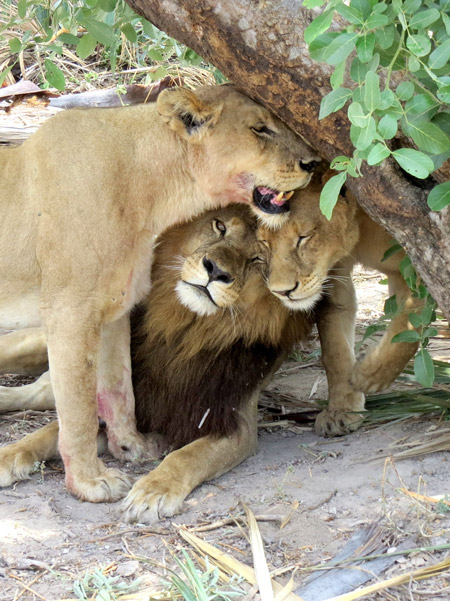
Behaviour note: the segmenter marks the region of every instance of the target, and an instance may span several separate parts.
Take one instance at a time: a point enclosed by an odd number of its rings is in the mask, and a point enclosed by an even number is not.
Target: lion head
[[[357,205],[354,199],[339,198],[330,221],[321,213],[319,206],[320,191],[314,188],[298,191],[292,201],[291,219],[278,231],[274,232],[262,225],[258,231],[258,238],[269,249],[270,257],[267,279],[268,288],[290,310],[310,310],[326,291],[329,282],[339,277],[337,263],[352,251],[358,239],[359,231],[355,215]]]
[[[240,92],[232,85],[205,86],[193,91],[181,88],[173,88],[162,92],[158,98],[157,107],[160,114],[172,130],[189,143],[191,151],[188,157],[189,167],[197,181],[202,181],[205,188],[213,198],[218,196],[217,189],[221,187],[220,197],[240,202],[250,203],[254,211],[270,227],[275,227],[285,222],[290,207],[289,200],[294,190],[305,187],[309,182],[315,166],[319,158],[306,143],[268,110]],[[209,177],[211,173],[217,174],[214,178]]]

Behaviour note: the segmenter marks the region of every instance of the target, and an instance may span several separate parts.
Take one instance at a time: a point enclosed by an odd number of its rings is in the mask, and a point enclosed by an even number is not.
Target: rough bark
[[[345,112],[341,111],[318,122],[320,99],[331,90],[328,83],[331,69],[328,65],[311,61],[303,37],[303,31],[312,19],[311,11],[302,8],[297,0],[198,0],[191,2],[180,0],[126,0],[134,9],[166,33],[192,48],[218,68],[245,92],[271,109],[312,145],[323,158],[329,161],[339,154],[350,156],[353,150],[349,137],[349,126]],[[450,208],[439,213],[431,212],[426,205],[427,192],[421,183],[407,180],[391,159],[383,167],[365,169],[365,177],[357,179],[350,178],[348,184],[367,213],[384,227],[403,245],[446,316],[450,317]]]

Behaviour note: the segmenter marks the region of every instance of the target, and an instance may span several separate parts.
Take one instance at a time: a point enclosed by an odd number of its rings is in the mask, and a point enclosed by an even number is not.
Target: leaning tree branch
[[[297,0],[198,0],[191,2],[180,0],[126,0],[132,7],[162,30],[193,49],[217,67],[245,92],[268,107],[308,141],[323,158],[330,162],[336,155],[352,156],[353,148],[349,138],[349,124],[344,110],[334,114],[318,122],[319,107],[322,97],[330,91],[329,80],[331,69],[328,65],[312,61],[303,38],[303,31],[312,19],[311,11],[301,8]],[[422,187],[407,179],[390,159],[382,167],[365,169],[365,177],[349,181],[348,185],[356,195],[361,205],[371,217],[382,225],[403,245],[446,316],[450,318],[450,209],[436,213],[429,211],[426,202],[427,193]]]

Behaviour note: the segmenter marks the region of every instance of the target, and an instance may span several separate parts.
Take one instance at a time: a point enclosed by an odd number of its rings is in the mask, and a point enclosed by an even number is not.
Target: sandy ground
[[[210,524],[229,516],[243,515],[240,501],[247,503],[255,514],[274,517],[273,521],[260,521],[260,527],[270,570],[291,567],[279,581],[284,582],[295,566],[300,568],[294,576],[297,587],[306,577],[305,568],[327,560],[342,548],[352,534],[381,517],[391,536],[407,539],[409,547],[448,543],[450,539],[450,514],[412,499],[398,489],[404,488],[431,496],[449,493],[449,454],[441,452],[402,461],[385,460],[393,451],[392,445],[406,437],[419,437],[440,426],[435,417],[367,428],[332,441],[319,438],[308,424],[290,423],[267,427],[262,422],[258,453],[224,476],[197,489],[186,501],[183,513],[152,528],[122,523],[119,504],[97,505],[79,502],[64,491],[62,465],[56,462],[48,465],[30,480],[0,491],[0,601],[75,599],[73,581],[98,568],[110,567],[111,573],[127,583],[142,576],[141,587],[158,579],[148,561],[170,562],[169,550],[183,544],[175,525],[184,524],[191,529]],[[326,397],[326,380],[318,358],[302,362],[290,360],[280,369],[263,400],[263,405],[292,405],[296,400],[309,402]],[[381,312],[385,289],[372,274],[363,272],[357,279],[360,304],[357,327],[360,331]],[[250,545],[235,523],[197,534],[246,564],[252,565]],[[391,596],[384,592],[369,599],[450,599],[450,575],[393,589]],[[32,413],[0,416],[0,443],[11,442],[51,419],[53,415]],[[443,553],[422,552],[406,559],[401,559],[388,571],[396,574],[437,562],[444,557]],[[434,343],[434,354],[448,360],[450,341]],[[152,466],[130,466],[125,468],[137,477]],[[267,409],[261,411],[261,419],[270,419]],[[280,518],[291,518],[281,529]]]

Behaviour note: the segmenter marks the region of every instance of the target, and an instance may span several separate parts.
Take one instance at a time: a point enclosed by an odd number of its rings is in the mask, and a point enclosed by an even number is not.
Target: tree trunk
[[[197,0],[190,2],[179,0],[126,0],[133,8],[160,29],[191,48],[218,68],[243,91],[269,108],[309,142],[325,160],[330,161],[337,155],[352,155],[353,149],[349,136],[349,125],[345,112],[339,111],[318,122],[319,107],[322,97],[330,91],[329,80],[331,69],[327,64],[312,61],[303,38],[303,31],[312,19],[313,13],[301,7],[297,0]],[[349,178],[347,185],[356,195],[361,205],[373,219],[382,224],[405,249],[446,316],[450,318],[450,207],[438,213],[429,211],[426,200],[430,186],[418,185],[405,177],[392,158],[379,167],[366,167],[363,178]],[[445,171],[436,175],[437,181],[447,180]]]

